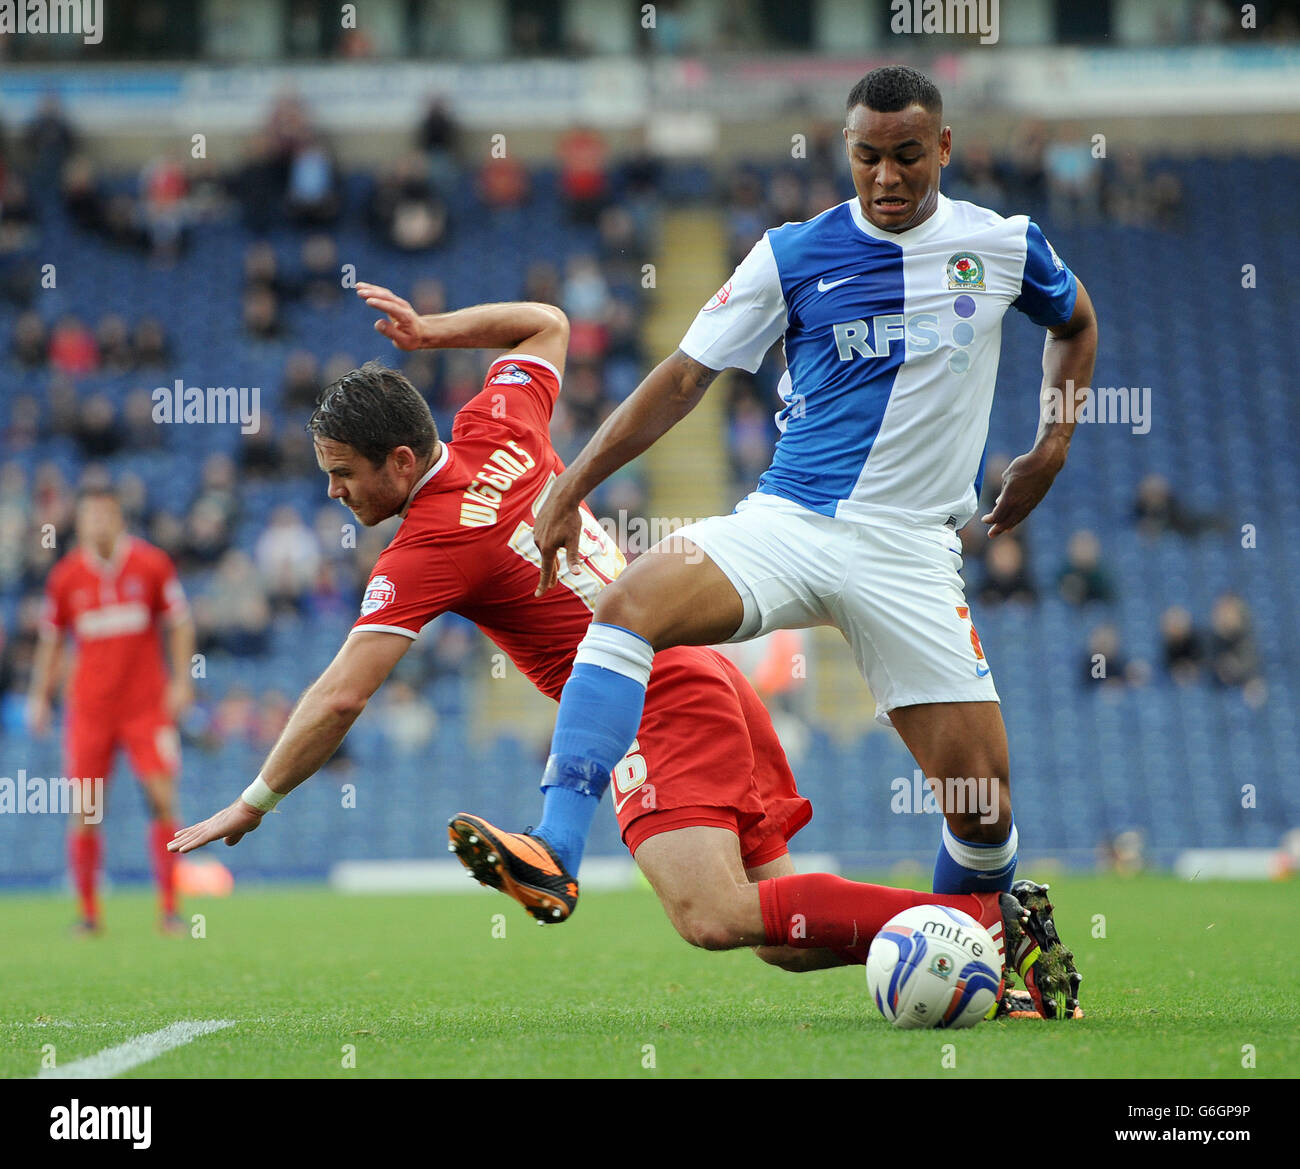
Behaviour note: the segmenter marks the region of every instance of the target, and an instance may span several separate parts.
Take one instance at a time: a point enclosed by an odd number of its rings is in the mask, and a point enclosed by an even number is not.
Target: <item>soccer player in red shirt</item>
[[[541,304],[490,304],[424,317],[387,289],[361,283],[356,291],[385,316],[375,327],[402,349],[458,347],[509,349],[490,365],[483,389],[456,416],[450,442],[440,441],[425,402],[402,375],[371,362],[327,387],[308,425],[330,490],[366,526],[400,514],[404,522],[374,566],[357,621],[332,664],[306,692],[260,773],[236,801],[207,820],[181,831],[169,847],[183,853],[220,838],[233,845],[331,756],[364,706],[429,621],[449,610],[474,621],[544,693],[557,700],[599,593],[623,568],[623,556],[587,510],[576,564],[566,566],[559,589],[537,598],[539,560],[530,522],[562,464],[549,442],[549,426],[564,364],[569,325],[560,310]],[[849,882],[826,874],[794,875],[786,841],[810,819],[765,709],[739,670],[712,649],[682,646],[658,655],[648,676],[647,701],[636,742],[614,771],[613,800],[622,835],[683,938],[708,949],[754,946],[765,960],[796,970],[862,961],[879,926],[907,906],[940,903],[964,910],[986,925],[1039,1002],[1047,1002],[1036,982],[1041,954],[1064,955],[1049,914],[1028,910],[1011,894],[934,895]],[[578,883],[547,839],[545,819],[532,834],[503,833],[479,818],[461,815],[451,821],[452,846],[480,880],[504,889],[543,922],[563,920],[577,902]]]
[[[195,635],[186,600],[171,560],[162,550],[126,533],[120,501],[110,488],[98,487],[83,490],[76,511],[77,545],[55,565],[46,582],[44,612],[29,694],[29,724],[38,736],[47,732],[66,636],[75,643],[75,660],[66,690],[65,763],[70,776],[84,784],[106,785],[118,747],[124,748],[144,789],[152,816],[149,845],[162,913],[161,930],[181,934],[185,928],[177,913],[175,858],[166,848],[175,831],[175,780],[179,765],[179,744],[174,722],[194,698],[190,672]],[[69,863],[80,906],[79,932],[96,933],[101,927],[96,885],[102,852],[99,823],[88,823],[84,815],[74,817],[69,836]],[[172,668],[169,682],[163,651],[163,631]]]

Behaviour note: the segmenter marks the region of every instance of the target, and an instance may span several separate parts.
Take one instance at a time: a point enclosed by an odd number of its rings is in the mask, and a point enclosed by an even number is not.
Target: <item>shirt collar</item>
[[[102,558],[90,543],[82,545],[82,552],[88,564],[101,576],[116,576],[124,563],[132,538],[124,531],[116,539],[112,550],[108,558]]]
[[[943,193],[938,193],[936,209],[926,220],[902,232],[887,231],[876,226],[869,221],[862,209],[860,201],[856,194],[848,201],[853,221],[859,230],[874,239],[901,244],[918,242],[929,238],[931,234],[943,228],[950,214],[951,202]]]
[[[404,518],[412,502],[416,496],[448,462],[450,453],[449,446],[446,441],[440,442],[441,449],[439,457],[429,469],[415,484],[411,490],[404,505],[399,514]]]

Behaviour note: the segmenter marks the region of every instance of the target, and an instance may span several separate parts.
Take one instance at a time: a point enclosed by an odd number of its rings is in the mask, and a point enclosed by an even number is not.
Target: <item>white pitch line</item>
[[[156,1031],[135,1037],[121,1044],[104,1049],[97,1054],[59,1067],[42,1070],[38,1078],[108,1078],[120,1075],[139,1065],[152,1060],[172,1049],[188,1043],[200,1036],[227,1028],[235,1024],[236,1020],[205,1020],[201,1021],[180,1021]]]

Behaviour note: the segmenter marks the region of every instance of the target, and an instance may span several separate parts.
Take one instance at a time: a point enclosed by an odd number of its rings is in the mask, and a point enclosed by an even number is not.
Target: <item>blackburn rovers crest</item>
[[[976,254],[968,252],[960,252],[953,255],[947,263],[948,290],[985,290],[984,280],[985,270],[983,262]]]

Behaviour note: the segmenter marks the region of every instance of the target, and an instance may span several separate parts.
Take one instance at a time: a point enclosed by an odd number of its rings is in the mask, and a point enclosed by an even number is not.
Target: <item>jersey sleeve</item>
[[[699,312],[678,347],[688,356],[714,371],[737,367],[755,373],[771,345],[785,332],[788,323],[786,306],[779,273],[770,242],[765,234],[735,270],[732,276]]]
[[[549,433],[550,421],[560,389],[560,375],[555,366],[543,358],[519,353],[509,353],[495,360],[490,366],[485,377],[483,389],[460,409],[453,427],[453,438],[481,422],[499,429],[504,421],[528,430]]]
[[[426,624],[462,600],[467,590],[464,578],[448,555],[433,553],[430,548],[414,545],[390,545],[378,558],[363,594],[359,615],[350,632],[370,631],[396,633],[415,640]]]
[[[155,578],[156,586],[152,604],[153,612],[168,624],[175,624],[189,617],[189,608],[187,599],[171,558],[159,550],[156,557]]]
[[[70,628],[71,620],[68,605],[67,590],[65,586],[66,574],[62,561],[52,569],[46,581],[44,591],[40,622],[41,633],[45,635],[62,634]]]
[[[1036,324],[1045,327],[1063,324],[1071,318],[1077,296],[1077,279],[1056,254],[1037,224],[1029,219],[1026,230],[1026,254],[1020,294],[1011,304]]]

